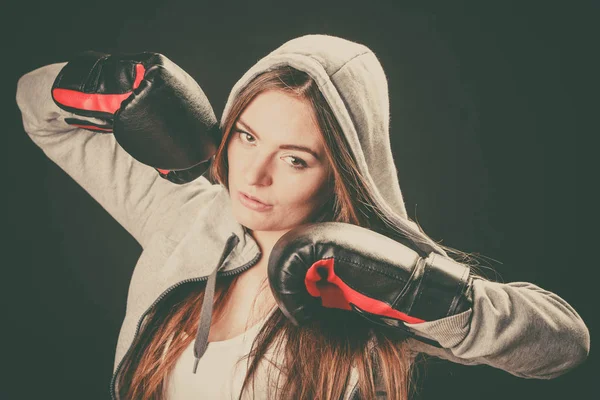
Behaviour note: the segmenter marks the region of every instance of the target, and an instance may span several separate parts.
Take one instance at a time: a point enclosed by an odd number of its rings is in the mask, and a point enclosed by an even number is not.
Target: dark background
[[[388,75],[391,102],[391,140],[408,211],[430,236],[448,246],[487,257],[504,281],[530,281],[565,298],[581,315],[593,334],[596,298],[595,270],[598,266],[595,236],[583,233],[592,223],[596,199],[582,188],[595,186],[594,151],[590,141],[598,134],[597,107],[598,2],[569,2],[567,7],[552,6],[545,2],[474,2],[468,5],[451,2],[415,6],[393,1],[295,2],[225,2],[221,5],[196,1],[112,2],[20,1],[3,6],[3,18],[4,132],[9,144],[4,147],[5,211],[4,259],[2,286],[2,364],[1,399],[107,399],[118,334],[124,313],[130,275],[142,248],[96,202],[38,149],[25,133],[14,97],[18,77],[45,64],[68,60],[76,52],[87,49],[103,51],[151,51],[164,53],[198,80],[220,117],[231,87],[260,58],[289,39],[308,33],[327,33],[363,43],[375,51]],[[596,397],[593,379],[599,375],[591,354],[585,364],[554,380],[526,380],[487,366],[463,366],[436,359],[420,370],[418,399],[552,399]]]

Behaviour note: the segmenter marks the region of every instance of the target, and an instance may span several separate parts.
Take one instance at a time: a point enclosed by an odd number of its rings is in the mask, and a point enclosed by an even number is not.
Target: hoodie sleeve
[[[76,116],[59,108],[51,98],[51,88],[58,73],[66,63],[57,63],[44,66],[27,73],[20,78],[17,85],[16,102],[21,111],[24,129],[35,144],[55,163],[76,181],[81,186],[120,224],[144,247],[153,232],[174,220],[173,215],[181,205],[208,190],[212,185],[204,176],[183,185],[178,185],[161,178],[153,168],[137,161],[121,148],[112,134],[97,133],[73,127],[64,122],[65,117]]]
[[[530,283],[518,282],[504,284],[475,278],[473,285],[473,304],[472,308],[454,316],[418,324],[405,324],[418,334],[435,340],[444,347],[438,348],[410,338],[411,346],[416,353],[421,352],[457,363],[468,365],[486,364],[506,371],[516,376],[524,378],[551,379],[560,376],[583,362],[588,356],[590,345],[590,337],[588,329],[576,311],[564,300],[557,295]]]

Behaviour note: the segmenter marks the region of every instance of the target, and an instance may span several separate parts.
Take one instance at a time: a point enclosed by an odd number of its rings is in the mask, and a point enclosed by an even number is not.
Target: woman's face
[[[247,106],[233,126],[227,146],[229,191],[234,215],[239,223],[254,231],[284,231],[309,221],[332,193],[327,184],[330,168],[326,159],[319,129],[311,105],[307,101],[279,91],[269,90],[258,95]],[[247,201],[242,193],[256,198],[267,205],[252,207],[257,204]]]

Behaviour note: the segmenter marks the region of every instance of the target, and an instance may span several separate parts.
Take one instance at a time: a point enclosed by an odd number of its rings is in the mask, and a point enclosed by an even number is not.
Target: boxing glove
[[[324,308],[334,308],[356,312],[373,323],[409,334],[420,340],[440,347],[439,343],[415,335],[404,323],[415,324],[447,317],[468,310],[472,305],[472,278],[469,267],[433,253],[424,258],[409,246],[409,242],[401,243],[371,230],[350,224],[335,222],[302,225],[287,232],[274,245],[268,260],[268,277],[271,290],[280,309],[298,327],[323,314]]]
[[[157,53],[145,52],[133,54],[107,54],[94,51],[86,51],[78,54],[66,64],[55,79],[52,89],[52,98],[58,107],[77,115],[77,118],[64,118],[67,123],[90,131],[113,134],[120,146],[138,161],[156,169],[161,177],[174,183],[181,184],[194,180],[208,170],[209,166],[221,140],[221,134],[211,105],[197,82],[188,74],[165,56]]]

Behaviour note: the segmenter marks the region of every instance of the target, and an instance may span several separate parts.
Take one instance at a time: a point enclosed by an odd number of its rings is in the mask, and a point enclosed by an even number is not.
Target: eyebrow
[[[317,152],[310,148],[305,146],[300,145],[288,144],[279,145],[279,149],[292,150],[302,151],[310,154],[317,160],[321,161],[321,159],[317,153]],[[236,121],[244,128],[254,135],[258,137],[258,135],[245,123],[240,119]]]

